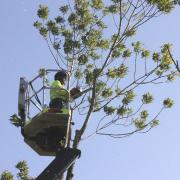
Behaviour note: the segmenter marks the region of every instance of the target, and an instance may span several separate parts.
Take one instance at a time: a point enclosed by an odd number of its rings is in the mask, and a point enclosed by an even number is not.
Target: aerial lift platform
[[[32,80],[28,82],[25,78],[20,78],[19,94],[18,105],[18,113],[23,123],[22,122],[21,132],[24,138],[24,142],[30,146],[37,153],[42,156],[55,156],[55,158],[46,168],[35,180],[56,180],[60,176],[74,163],[76,159],[80,157],[81,151],[77,149],[75,149],[68,147],[68,141],[70,132],[71,122],[71,113],[69,107],[69,103],[61,109],[54,109],[45,106],[45,90],[50,89],[50,88],[46,83],[46,77],[47,73],[54,71],[59,71],[57,70],[45,70],[37,76]],[[36,91],[34,89],[32,84],[39,78],[43,80],[43,87]],[[30,118],[30,105],[32,104],[40,111],[34,117]],[[42,101],[39,100],[38,94],[42,91]],[[60,89],[66,91],[69,95],[69,92],[65,89]]]

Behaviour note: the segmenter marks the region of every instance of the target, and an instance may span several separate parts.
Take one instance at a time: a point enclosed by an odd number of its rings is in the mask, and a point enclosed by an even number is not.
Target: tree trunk
[[[72,180],[74,175],[73,174],[74,165],[76,164],[74,164],[68,169],[67,173],[66,180]]]
[[[77,149],[79,144],[81,135],[79,133],[81,132],[78,130],[76,130],[74,141],[73,146],[74,149]],[[74,164],[73,163],[69,169],[68,169],[66,177],[66,180],[72,180],[74,176],[73,172],[74,168],[74,166],[76,162]]]

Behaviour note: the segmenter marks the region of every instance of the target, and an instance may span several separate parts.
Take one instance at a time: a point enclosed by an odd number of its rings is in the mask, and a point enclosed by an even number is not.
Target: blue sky
[[[53,68],[57,67],[52,62],[52,58],[45,43],[32,25],[36,18],[36,11],[39,4],[46,4],[50,6],[50,10],[57,11],[61,1],[55,0],[31,0],[27,1],[23,0],[1,0],[0,19],[1,23],[0,36],[1,43],[0,54],[0,77],[1,87],[0,94],[1,100],[0,123],[0,173],[4,170],[9,170],[15,173],[14,165],[21,160],[27,160],[30,168],[30,174],[35,177],[45,168],[52,159],[47,157],[40,157],[25,144],[19,130],[11,125],[8,120],[10,116],[17,111],[17,101],[18,95],[19,77],[24,76],[30,79],[35,76],[39,68],[43,67],[48,68]],[[179,180],[180,176],[179,166],[180,168],[180,143],[179,139],[180,135],[180,123],[179,119],[180,99],[179,93],[180,81],[178,78],[174,83],[170,85],[160,86],[150,89],[155,92],[155,96],[172,97],[175,101],[175,105],[172,109],[165,112],[160,117],[161,121],[160,125],[149,133],[144,135],[138,134],[128,138],[118,140],[105,137],[95,136],[81,143],[82,157],[78,161],[75,170],[75,180],[121,180],[119,179],[128,180]],[[179,21],[180,13],[180,6],[171,14],[154,19],[145,25],[138,31],[137,39],[143,41],[146,47],[153,50],[158,49],[164,42],[169,42],[174,44],[173,49],[174,57],[178,60],[180,56],[179,46],[180,48],[180,25]],[[156,105],[153,110],[156,111]]]

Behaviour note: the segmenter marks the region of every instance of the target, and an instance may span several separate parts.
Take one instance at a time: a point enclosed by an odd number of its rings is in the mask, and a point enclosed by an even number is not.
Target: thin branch
[[[172,61],[176,68],[179,73],[180,73],[180,69],[179,66],[178,61],[175,61],[173,57],[169,48],[168,46],[167,48],[168,52]]]

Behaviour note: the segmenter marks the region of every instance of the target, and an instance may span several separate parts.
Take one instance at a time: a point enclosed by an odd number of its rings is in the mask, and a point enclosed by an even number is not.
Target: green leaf
[[[114,77],[115,79],[116,75],[115,69],[111,69],[113,68],[109,69],[108,70],[107,75],[108,77],[113,79]]]
[[[174,80],[175,80],[175,76],[173,74],[169,74],[167,77],[167,80],[171,82]]]
[[[131,56],[132,52],[128,49],[124,51],[122,57],[125,58],[129,58]]]
[[[121,107],[117,109],[117,114],[121,116],[125,116],[128,110],[125,106],[121,106]]]
[[[47,6],[40,5],[38,10],[37,13],[38,17],[42,19],[47,19],[49,14],[49,10]]]
[[[113,4],[111,5],[107,7],[106,7],[104,12],[105,14],[110,13],[114,14],[118,13],[119,9],[119,7],[115,4]]]
[[[103,29],[107,28],[107,26],[103,21],[99,20],[96,22],[96,24],[99,28]]]
[[[107,115],[111,115],[114,114],[114,113],[116,109],[112,106],[109,107],[107,106],[104,107],[104,111]]]
[[[139,118],[135,119],[134,123],[135,127],[139,130],[143,130],[146,126],[145,121],[144,119],[137,119]]]
[[[116,48],[116,49],[113,50],[111,56],[112,58],[116,58],[120,57],[121,53],[121,51],[120,50]]]
[[[97,47],[98,44],[100,39],[101,39],[102,33],[100,30],[92,29],[87,35],[83,37],[83,43],[88,46],[88,47],[93,48]]]
[[[133,91],[128,91],[125,96],[122,100],[122,103],[125,105],[127,105],[134,100],[135,95]]]
[[[85,54],[81,54],[78,58],[78,61],[79,65],[83,65],[87,63],[88,61],[88,59],[86,55]]]
[[[40,29],[42,27],[42,23],[38,21],[37,21],[35,22],[34,22],[33,26],[37,28],[38,29]]]
[[[156,62],[160,61],[160,54],[158,53],[153,53],[153,55],[152,59]]]
[[[174,101],[172,99],[168,98],[164,100],[163,103],[164,107],[166,108],[170,108],[174,105]]]
[[[121,64],[119,68],[115,69],[116,75],[116,76],[120,78],[124,78],[127,74],[128,71],[128,67],[123,64]]]
[[[95,9],[102,9],[104,5],[102,0],[92,0],[92,5],[91,6]]]
[[[94,68],[93,73],[95,77],[96,77],[100,76],[102,72],[101,73],[101,68]]]
[[[57,16],[55,19],[56,23],[59,23],[60,24],[65,22],[65,19],[61,16]]]
[[[142,100],[143,103],[146,104],[152,103],[153,99],[153,98],[152,94],[148,92],[149,93],[144,94]]]
[[[8,171],[4,171],[4,173],[3,171],[0,177],[0,180],[13,180],[14,179],[12,173]]]
[[[19,118],[17,114],[13,114],[10,118],[10,122],[15,126],[17,127],[21,127],[23,124],[23,123],[22,119]]]
[[[66,37],[64,38],[67,39],[71,39],[73,35],[72,31],[68,29],[63,29],[62,32],[62,36]]]
[[[39,30],[40,34],[45,38],[47,38],[48,33],[48,29],[47,29],[43,27],[42,26]]]
[[[140,115],[141,119],[147,119],[147,118],[149,114],[147,113],[149,112],[145,110],[143,111],[142,111]]]
[[[174,7],[174,1],[172,0],[148,0],[146,1],[152,5],[155,5],[158,9],[159,10],[165,13],[167,13],[171,12],[171,11]]]
[[[47,29],[54,35],[58,36],[60,33],[58,26],[55,24],[57,23],[51,20],[50,19],[47,23]]]
[[[132,45],[134,48],[134,52],[138,53],[142,50],[141,43],[142,42],[138,41],[134,43],[132,43]]]
[[[112,96],[113,92],[111,88],[105,88],[107,89],[103,90],[101,95],[103,96],[101,97],[107,98],[111,96]]]
[[[40,77],[43,77],[47,75],[47,71],[43,68],[42,68],[38,70],[38,75],[39,73]]]
[[[155,127],[159,125],[159,120],[155,119],[157,120],[153,120],[151,123],[151,127]]]
[[[63,5],[65,6],[61,6],[59,9],[61,13],[62,12],[64,14],[66,14],[68,12],[69,8],[69,6],[67,5]]]
[[[86,73],[86,83],[88,84],[92,84],[93,79],[94,75],[93,77],[93,72],[89,71],[87,72]]]
[[[98,44],[99,47],[105,50],[106,49],[108,49],[110,44],[108,40],[100,40],[100,42]]]
[[[69,21],[70,25],[74,25],[75,24],[78,17],[77,18],[77,14],[73,13],[71,13],[68,18],[68,23]]]
[[[55,42],[53,43],[53,47],[55,50],[59,50],[60,48],[60,43],[59,42]]]
[[[98,81],[96,84],[96,93],[98,93],[103,90],[106,86],[106,84],[102,81]]]
[[[18,177],[22,180],[29,180],[28,172],[29,173],[28,167],[26,161],[20,161],[16,166],[16,167],[19,171],[17,175],[17,177]]]
[[[77,70],[74,75],[76,79],[81,79],[83,77],[83,73],[79,70]]]
[[[90,57],[94,60],[96,60],[100,58],[100,55],[98,54],[94,51],[90,51],[89,54]]]
[[[136,29],[134,28],[130,28],[132,29],[128,29],[125,33],[126,36],[129,37],[134,36],[136,33]]]
[[[141,57],[144,58],[149,58],[150,56],[150,51],[148,50],[143,50],[141,54]]]
[[[73,45],[73,41],[70,39],[65,39],[64,46],[63,44],[64,50],[64,52],[67,54],[72,53]]]

